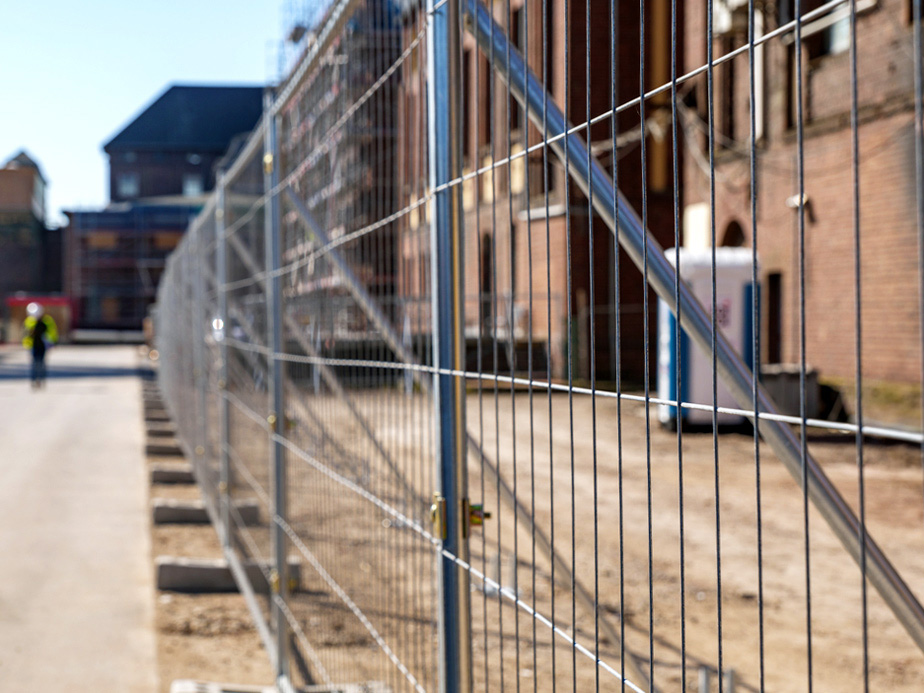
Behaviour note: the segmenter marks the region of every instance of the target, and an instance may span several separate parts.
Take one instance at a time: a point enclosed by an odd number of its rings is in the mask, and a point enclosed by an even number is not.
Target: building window
[[[183,175],[183,195],[187,197],[193,197],[202,195],[204,190],[202,177],[201,174],[195,174],[187,173]]]
[[[118,174],[116,184],[118,198],[137,198],[140,194],[140,175],[136,172],[122,173]]]
[[[742,226],[736,221],[731,221],[725,231],[721,244],[724,247],[741,247],[745,245],[746,239]]]
[[[512,11],[509,30],[510,38],[514,48],[523,54],[523,47],[525,36],[525,27],[523,17],[523,10],[520,8]],[[509,110],[509,120],[510,130],[514,132],[520,129],[522,124],[521,115],[521,107],[515,98],[510,94],[508,106]]]
[[[782,273],[776,272],[767,275],[767,336],[766,343],[768,363],[782,363]]]
[[[828,55],[832,55],[848,51],[850,43],[850,7],[847,2],[843,2],[821,15],[811,20],[802,22],[801,34],[804,47],[808,58],[812,60]],[[783,25],[795,19],[795,0],[783,0],[779,5],[779,24]],[[826,4],[821,0],[804,0],[801,6],[803,16],[807,13],[820,8]],[[856,0],[856,10],[858,14],[875,8],[878,4],[878,0]],[[784,43],[793,43],[795,39],[795,32],[791,32],[783,37]]]
[[[480,80],[479,85],[481,92],[479,96],[481,111],[479,115],[479,123],[478,142],[479,148],[486,148],[491,144],[493,119],[494,73],[486,57],[482,56],[478,59],[480,63]]]
[[[463,167],[471,166],[471,131],[473,126],[471,114],[474,107],[472,103],[472,90],[471,65],[473,60],[471,49],[464,49],[462,63],[462,101],[460,105],[462,110],[462,155]]]

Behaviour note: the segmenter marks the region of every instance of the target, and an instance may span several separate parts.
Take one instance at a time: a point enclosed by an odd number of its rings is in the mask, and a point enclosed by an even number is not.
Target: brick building
[[[471,354],[478,339],[501,341],[500,371],[509,370],[508,349],[516,355],[515,369],[525,370],[531,312],[535,372],[549,371],[554,378],[566,377],[569,343],[574,349],[575,378],[590,374],[590,314],[596,317],[595,355],[598,378],[615,378],[615,279],[612,232],[593,215],[594,257],[589,254],[590,218],[587,200],[575,185],[566,182],[564,168],[552,151],[548,151],[548,188],[546,184],[542,149],[463,183],[466,250],[465,255],[466,329]],[[528,64],[572,123],[578,124],[611,110],[614,86],[617,105],[639,96],[639,6],[617,2],[616,55],[611,49],[610,3],[590,0],[590,22],[589,83],[587,72],[586,4],[582,1],[547,0],[546,50],[543,54],[543,3],[539,0],[512,0],[509,18],[504,3],[494,4],[495,21],[507,28],[515,46],[528,53]],[[511,97],[470,34],[463,38],[463,163],[466,174],[517,153],[543,140]],[[646,104],[648,181],[641,178],[639,109],[629,109],[619,114],[616,134],[619,186],[638,211],[642,209],[642,191],[647,188],[648,223],[661,243],[673,244],[673,203],[669,129],[660,128],[667,105],[663,99]],[[425,190],[421,163],[425,134],[419,123],[427,101],[418,73],[418,61],[404,64],[404,95],[399,105],[398,169],[402,184],[399,208],[413,204]],[[621,252],[619,309],[622,329],[623,376],[640,383],[644,374],[643,278],[630,259]],[[420,269],[429,264],[429,226],[424,205],[402,220],[400,287],[404,296],[426,295],[430,288]],[[655,0],[646,6],[646,90],[669,80],[670,32],[670,2]],[[612,174],[612,133],[608,118],[590,128],[593,151]],[[649,345],[655,348],[655,299],[651,292]],[[406,16],[405,42],[416,36],[417,16]],[[571,261],[570,286],[571,340],[567,334],[569,234]],[[589,269],[594,262],[594,299],[591,307]],[[493,369],[491,346],[481,368]]]
[[[805,214],[806,360],[824,375],[851,378],[855,369],[853,194],[849,29],[845,3],[802,25],[802,55],[796,55],[792,31],[768,42],[755,53],[756,80],[755,95],[758,199],[757,228],[763,301],[763,362],[797,362],[799,358],[799,284],[795,61],[801,61],[803,80]],[[912,42],[911,3],[904,0],[857,1],[860,202],[864,375],[872,379],[920,382],[920,308],[915,289],[918,285]],[[719,244],[750,245],[754,235],[750,211],[748,58],[745,54],[715,68],[716,180],[715,224]],[[709,170],[698,156],[686,156],[684,171],[684,230],[688,246],[709,242]],[[704,75],[683,86],[684,146],[706,154],[707,93]],[[715,57],[747,42],[747,2],[716,2]],[[687,71],[706,62],[705,0],[683,3],[685,28],[684,60]],[[794,3],[790,0],[757,10],[757,31],[765,34],[792,19]],[[804,13],[823,3],[803,2]]]
[[[86,330],[140,330],[148,305],[153,301],[167,255],[175,248],[192,218],[198,213],[207,192],[214,187],[217,169],[230,147],[239,146],[241,133],[249,133],[262,115],[263,87],[195,86],[171,86],[103,146],[110,163],[109,185],[111,204],[103,210],[65,212],[70,222],[65,230],[66,246],[66,291],[75,305],[75,327]]]
[[[262,87],[208,86],[174,85],[161,94],[102,148],[109,158],[109,192],[112,203],[137,199],[176,196],[187,198],[201,197],[215,186],[215,164],[225,153],[234,135],[250,132],[262,114]]]
[[[48,184],[39,166],[26,152],[21,151],[9,159],[0,170],[0,306],[4,305],[5,298],[16,292],[41,293],[59,291],[61,287],[61,254],[60,231],[46,227],[45,191]]]
[[[292,184],[312,218],[334,239],[346,236],[386,219],[395,212],[396,188],[395,165],[396,130],[395,125],[396,75],[377,84],[384,68],[399,56],[402,48],[397,6],[388,0],[372,0],[361,5],[345,25],[343,33],[331,41],[322,60],[299,81],[282,85],[280,91],[291,89],[292,95],[280,110],[279,144],[282,175]],[[368,328],[365,315],[347,290],[334,266],[325,262],[297,263],[307,248],[303,223],[298,215],[283,213],[283,263],[295,263],[298,267],[284,278],[288,309],[310,334],[331,339],[336,354],[350,351]],[[337,249],[363,285],[389,315],[394,315],[396,270],[394,224],[386,223]]]

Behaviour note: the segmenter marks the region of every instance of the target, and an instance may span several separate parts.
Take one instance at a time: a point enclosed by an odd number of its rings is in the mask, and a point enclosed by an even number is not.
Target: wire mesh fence
[[[264,120],[239,152],[170,261],[159,289],[157,334],[163,388],[231,563],[275,667],[280,687],[365,685],[372,690],[917,690],[924,675],[922,589],[922,294],[924,290],[924,162],[920,1],[862,0],[822,2],[509,0],[486,7],[475,0],[393,3],[382,0],[343,0],[330,5],[289,78],[267,97]]]

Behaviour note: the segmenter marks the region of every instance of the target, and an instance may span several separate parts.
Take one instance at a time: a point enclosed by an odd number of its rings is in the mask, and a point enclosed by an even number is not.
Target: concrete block
[[[191,466],[187,464],[156,464],[150,465],[151,481],[152,484],[190,484],[195,483],[195,477]]]
[[[154,524],[206,524],[210,522],[205,503],[200,500],[182,500],[157,498],[152,501],[153,519]],[[260,525],[260,509],[258,501],[237,501],[234,505],[243,522],[247,525]]]
[[[147,410],[144,415],[145,421],[150,422],[169,422],[170,418],[165,410]]]
[[[169,422],[147,422],[146,426],[147,432],[149,436],[157,436],[161,437],[170,436],[174,436],[176,432],[176,427],[173,422],[167,421]]]
[[[221,683],[207,682],[185,679],[178,679],[171,682],[170,693],[276,693],[277,689],[273,686],[252,686]]]
[[[146,444],[145,449],[146,454],[151,455],[180,456],[184,453],[175,440],[169,440],[159,439],[155,442],[153,441]]]
[[[157,589],[166,591],[199,593],[206,592],[238,592],[233,575],[226,559],[204,559],[164,556],[160,556],[155,559]],[[247,562],[244,566],[248,579],[256,592],[263,594],[269,593],[269,587],[265,577],[266,564],[262,566],[255,562]],[[298,591],[301,586],[301,562],[295,558],[288,558],[289,587],[290,591]]]
[[[179,679],[172,682],[170,688],[170,693],[277,693],[276,686],[253,686],[199,681],[186,679]]]

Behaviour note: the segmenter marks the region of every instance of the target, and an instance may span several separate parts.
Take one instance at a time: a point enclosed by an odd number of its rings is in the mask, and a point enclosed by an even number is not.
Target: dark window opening
[[[493,263],[492,240],[489,234],[483,234],[481,242],[481,273],[480,280],[481,310],[482,326],[493,326],[492,312],[493,268]]]
[[[769,273],[767,279],[767,319],[767,363],[782,363],[782,273]]]
[[[745,234],[740,224],[736,221],[731,221],[727,227],[723,236],[721,244],[724,247],[740,247],[745,245]]]
[[[510,36],[512,46],[522,53],[524,38],[523,9],[512,10],[510,24]],[[521,110],[520,106],[511,93],[509,100],[509,106],[510,110],[509,119],[510,127],[511,131],[516,131],[522,126]]]
[[[472,110],[473,109],[471,87],[471,73],[472,53],[471,49],[464,49],[462,60],[462,94],[461,99],[462,121],[462,157],[463,167],[471,165],[472,154],[471,150]]]
[[[721,68],[720,82],[719,124],[719,132],[729,140],[734,140],[735,136],[735,60],[729,60]],[[730,52],[735,47],[728,41],[725,47],[725,53]]]
[[[480,80],[479,87],[480,92],[479,99],[481,107],[479,117],[479,147],[485,147],[491,144],[493,109],[494,81],[493,72],[487,58],[482,56],[479,61]]]

